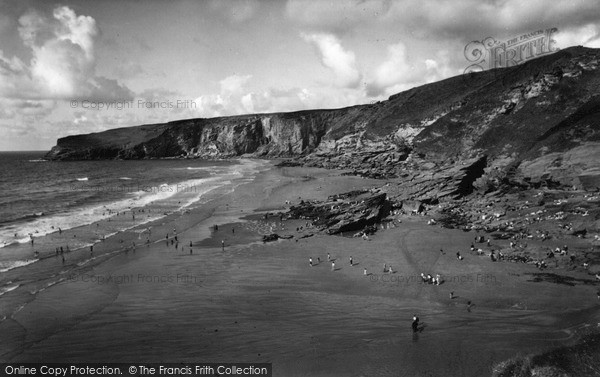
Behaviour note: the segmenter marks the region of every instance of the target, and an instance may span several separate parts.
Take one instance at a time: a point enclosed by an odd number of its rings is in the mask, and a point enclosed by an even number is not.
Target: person
[[[454,293],[452,290],[449,295],[450,297],[450,299],[454,299]]]
[[[232,233],[234,234],[235,233],[235,229],[233,227],[232,229]]]
[[[353,266],[353,259],[351,255],[349,259],[350,265],[351,266]]]
[[[312,267],[313,265],[312,257],[309,257],[309,266]]]
[[[383,271],[384,273],[387,272],[387,266],[385,262],[383,266]]]
[[[367,269],[365,268],[364,267],[363,275],[365,276],[369,275],[367,273]]]
[[[224,241],[223,239],[221,243],[222,245],[222,249],[224,252],[225,246]]]
[[[419,319],[415,314],[413,317],[412,328],[413,332],[418,332]]]
[[[458,260],[462,260],[463,258],[461,254],[459,253],[461,252],[457,252],[456,255],[456,256]]]
[[[90,245],[90,253],[93,254],[93,245]]]
[[[331,271],[335,271],[335,263],[333,260],[331,263]]]
[[[331,258],[329,252],[327,255],[327,261],[331,261]]]
[[[190,247],[192,247],[192,241],[190,241]]]
[[[391,264],[388,269],[388,273],[391,274],[393,274],[393,270]]]

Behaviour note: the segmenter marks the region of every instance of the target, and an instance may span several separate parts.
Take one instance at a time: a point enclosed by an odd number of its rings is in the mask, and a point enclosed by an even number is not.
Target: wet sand
[[[494,262],[468,252],[475,233],[426,226],[426,217],[406,217],[398,227],[379,231],[367,241],[360,238],[319,235],[300,239],[303,221],[279,221],[276,215],[264,220],[264,214],[286,208],[285,200],[322,199],[331,194],[382,185],[381,181],[342,176],[338,172],[303,168],[282,168],[263,172],[252,182],[238,187],[233,193],[215,197],[199,211],[166,219],[154,228],[158,235],[178,229],[179,249],[162,239],[126,252],[120,251],[33,296],[27,305],[0,324],[0,360],[16,362],[272,362],[275,376],[489,376],[493,365],[518,353],[536,352],[575,341],[577,330],[600,322],[594,287],[528,282],[536,269],[530,265]],[[294,239],[263,244],[261,236],[275,229],[277,233],[294,235]],[[439,286],[421,283],[420,273],[441,274],[446,281]],[[413,335],[410,324],[415,313],[425,326],[421,332]],[[383,264],[393,265],[394,274],[383,274]],[[332,272],[326,254],[335,259],[336,270]],[[114,247],[120,240],[107,240],[106,248]],[[454,258],[457,250],[466,257],[462,262]],[[475,304],[468,312],[467,301]],[[309,267],[309,256],[316,265]],[[457,297],[450,300],[451,290]],[[350,266],[350,255],[356,264]],[[10,292],[2,298],[10,300]]]

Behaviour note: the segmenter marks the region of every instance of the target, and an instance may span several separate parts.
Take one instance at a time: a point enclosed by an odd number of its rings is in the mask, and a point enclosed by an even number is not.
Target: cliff
[[[600,171],[600,75],[598,68],[600,50],[574,47],[515,66],[459,76],[408,90],[377,103],[332,110],[313,110],[285,113],[245,115],[206,119],[193,119],[109,130],[105,132],[61,138],[45,158],[55,160],[96,159],[136,159],[175,157],[198,158],[217,158],[247,155],[257,157],[294,157],[293,164],[349,169],[355,174],[386,178],[400,177],[412,183],[413,196],[429,196],[419,187],[419,182],[429,182],[432,177],[447,184],[446,195],[466,194],[475,189],[496,190],[502,181],[520,185],[559,184],[598,187]]]

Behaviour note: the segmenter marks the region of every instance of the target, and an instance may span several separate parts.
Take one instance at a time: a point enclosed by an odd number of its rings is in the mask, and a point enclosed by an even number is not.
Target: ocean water
[[[257,172],[258,163],[250,161],[154,160],[116,161],[47,161],[42,159],[45,152],[0,152],[0,169],[2,173],[0,181],[0,275],[12,269],[24,267],[38,260],[26,246],[34,247],[42,256],[54,250],[56,245],[43,241],[46,237],[67,230],[103,221],[115,220],[93,239],[80,239],[72,241],[70,245],[72,249],[85,247],[118,232],[154,221],[175,211],[183,211],[201,204],[204,196],[209,192],[231,186],[233,182],[242,182]],[[150,205],[154,208],[153,213],[136,214],[133,209],[143,208]],[[134,221],[115,221],[127,216]]]

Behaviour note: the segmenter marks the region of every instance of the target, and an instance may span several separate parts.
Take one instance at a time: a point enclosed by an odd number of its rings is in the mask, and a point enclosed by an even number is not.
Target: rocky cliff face
[[[62,137],[45,158],[56,160],[91,159],[134,159],[176,157],[199,158],[218,158],[248,155],[258,157],[294,157],[293,163],[319,167],[348,169],[355,174],[384,178],[403,178],[403,182],[410,182],[414,196],[423,196],[426,191],[418,183],[436,181],[446,188],[441,191],[450,196],[478,189],[493,190],[503,182],[531,185],[554,183],[598,187],[600,182],[600,102],[599,50],[574,47],[513,67],[455,77],[402,92],[378,103],[333,110],[314,110],[286,113],[247,115],[207,119],[194,119],[110,130],[100,133]]]

